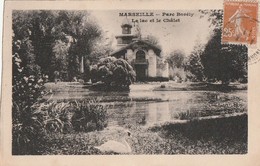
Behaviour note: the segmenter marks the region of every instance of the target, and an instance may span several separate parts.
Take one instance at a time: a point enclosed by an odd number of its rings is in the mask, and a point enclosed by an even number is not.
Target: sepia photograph
[[[249,24],[243,23],[246,19],[240,17],[243,13],[247,19],[256,19],[255,7],[237,3],[230,11],[226,19],[223,9],[201,10],[12,10],[12,17],[12,155],[136,155],[151,154],[155,155],[198,154],[248,154],[248,102],[247,98],[248,68],[248,47],[242,43],[256,44],[254,33],[255,23]],[[240,44],[229,44],[236,42]]]

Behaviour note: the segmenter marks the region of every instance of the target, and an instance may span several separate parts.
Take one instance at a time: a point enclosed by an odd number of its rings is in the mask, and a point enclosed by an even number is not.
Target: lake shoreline
[[[173,84],[169,83],[167,84],[163,84],[159,87],[154,88],[153,90],[156,91],[213,91],[228,92],[238,90],[247,90],[247,84],[232,84],[226,85],[210,83],[196,83],[180,84]]]
[[[223,92],[228,91],[243,90],[247,90],[247,84],[235,83],[231,83],[228,85],[224,85],[216,83],[193,82],[191,83],[178,83],[170,81],[168,82],[148,82],[144,83],[138,82],[131,85],[129,91],[220,91]],[[45,84],[45,91],[49,92],[53,92],[74,91],[84,91],[89,90],[91,86],[90,84],[86,85],[82,83],[78,82],[59,82],[55,84],[54,82],[49,82]],[[98,92],[100,90],[94,90]],[[110,92],[115,92],[113,91],[107,91]]]

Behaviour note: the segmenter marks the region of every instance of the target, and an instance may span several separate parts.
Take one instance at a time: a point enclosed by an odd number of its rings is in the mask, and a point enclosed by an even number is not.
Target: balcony
[[[143,65],[141,64],[148,65],[148,60],[146,59],[134,59],[132,63],[135,64],[140,64]]]

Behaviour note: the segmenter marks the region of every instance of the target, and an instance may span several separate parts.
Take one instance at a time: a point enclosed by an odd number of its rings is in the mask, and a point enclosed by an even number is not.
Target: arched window
[[[142,60],[146,59],[145,56],[145,52],[141,50],[138,50],[136,53],[136,59],[138,60]]]
[[[125,34],[131,34],[131,28],[125,26],[125,27],[122,28],[122,33]]]

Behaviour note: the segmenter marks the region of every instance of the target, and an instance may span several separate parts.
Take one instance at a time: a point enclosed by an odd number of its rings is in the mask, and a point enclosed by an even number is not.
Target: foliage
[[[217,10],[199,10],[200,14],[201,12],[200,18],[207,17],[208,20],[211,24],[212,27],[213,25],[215,29],[221,29],[222,27],[223,19],[222,21],[223,14],[223,10],[219,9]]]
[[[184,63],[185,55],[183,51],[184,50],[176,50],[172,52],[171,52],[169,56],[168,55],[167,60],[168,62],[170,67],[173,68],[182,68]]]
[[[191,120],[196,120],[200,118],[201,117],[201,113],[198,111],[194,111],[188,110],[184,112],[178,112],[175,116],[176,119],[185,120],[189,120],[193,121]]]
[[[166,64],[167,62],[168,61],[163,58],[157,56],[156,59],[156,68],[160,70],[157,70],[157,72],[163,71],[166,70],[166,66],[168,66]]]
[[[227,85],[230,81],[234,81],[247,82],[247,47],[239,45],[229,45],[221,43],[221,30],[222,24],[223,10],[200,10],[201,18],[207,17],[209,22],[210,22],[213,29],[212,35],[207,44],[203,46],[198,43],[194,48],[194,50],[188,58],[184,66],[187,72],[187,76],[189,80],[196,81],[201,81],[216,82],[221,81],[223,85]]]
[[[135,78],[135,73],[131,65],[126,61],[122,59],[117,59],[114,57],[108,57],[106,58],[102,58],[97,65],[98,66],[93,66],[91,70],[91,78],[92,82],[96,82],[100,81],[100,82],[104,83],[105,87],[109,89],[125,89],[129,88],[130,84],[134,82]]]
[[[201,61],[204,68],[204,73],[208,81],[221,81],[223,85],[224,84],[229,84],[230,81],[235,80],[242,79],[246,80],[245,82],[247,82],[247,46],[235,45],[222,45],[221,42],[221,32],[222,31],[218,30],[206,46],[204,51],[201,56]]]
[[[93,21],[92,21],[89,13],[84,11],[54,11],[41,10],[37,11],[13,11],[13,30],[14,34],[13,41],[18,41],[22,43],[20,50],[18,53],[25,65],[32,64],[40,67],[43,73],[49,76],[50,80],[54,80],[54,71],[57,71],[61,73],[62,79],[68,80],[72,80],[74,76],[78,77],[80,76],[79,65],[79,61],[83,57],[87,60],[93,60],[93,55],[89,56],[96,50],[95,43],[101,40],[102,32],[100,27]],[[100,54],[95,54],[95,55],[100,56]]]
[[[187,59],[184,65],[184,68],[187,73],[187,79],[188,79],[194,82],[199,81],[203,81],[205,77],[204,74],[204,68],[201,62],[201,55],[203,52],[203,48],[198,44],[191,53],[189,57]]]
[[[12,62],[13,68],[12,91],[12,122],[13,126],[12,134],[13,132],[12,151],[13,154],[38,154],[45,141],[44,132],[44,126],[43,121],[44,115],[40,112],[36,110],[35,104],[38,100],[43,94],[43,89],[44,79],[39,72],[37,76],[35,71],[35,75],[32,71],[28,70],[28,66],[24,67],[21,59],[17,52],[21,49],[20,42],[13,42],[13,48],[17,48],[14,53]]]
[[[32,154],[41,154],[43,150],[50,147],[45,147],[45,145],[51,137],[60,134],[69,133],[73,133],[73,131],[82,131],[87,132],[97,130],[103,130],[107,125],[107,109],[96,100],[91,100],[87,101],[63,102],[58,102],[54,101],[41,103],[36,103],[29,107],[21,109],[19,105],[13,102],[13,113],[16,118],[13,118],[13,140],[12,142],[13,154],[17,155]]]
[[[152,35],[147,35],[145,39],[145,41],[146,41],[151,44],[158,47],[158,48],[162,48],[161,47],[159,43],[159,41],[157,37]]]
[[[68,78],[68,60],[68,56],[70,45],[64,41],[60,40],[56,40],[54,45],[52,49],[53,49],[54,56],[52,58],[52,65],[54,70],[55,70],[53,74],[55,79],[55,71],[60,73],[59,79],[63,80],[67,80]]]
[[[71,105],[67,102],[63,102],[57,103],[56,101],[52,101],[52,102],[43,103],[39,105],[39,111],[44,112],[45,116],[44,125],[45,130],[48,132],[56,132],[54,133],[61,132],[68,132],[72,131],[72,126],[71,119],[73,114]]]
[[[18,53],[16,52],[15,51],[12,58],[13,68],[12,90],[12,93],[13,101],[17,103],[22,108],[26,108],[31,106],[43,95],[43,91],[44,87],[43,85],[46,79],[46,77],[42,77],[40,72],[37,71],[39,70],[32,71],[27,68],[29,68],[28,66],[24,67],[21,59]],[[18,43],[16,42],[12,43],[17,47],[20,48],[20,45],[16,45]]]
[[[13,102],[12,111],[13,118],[12,135],[12,154],[16,155],[17,154],[21,155],[32,154],[39,154],[44,147],[45,142],[46,140],[44,126],[43,122],[44,116],[41,111],[37,111],[34,105],[30,107],[23,108],[15,102]]]
[[[86,101],[80,102],[75,101],[74,106],[75,108],[74,113],[72,119],[72,124],[75,131],[84,131],[86,132],[98,130],[103,130],[107,125],[107,111],[105,107],[97,102],[97,100],[91,100],[87,102]]]

